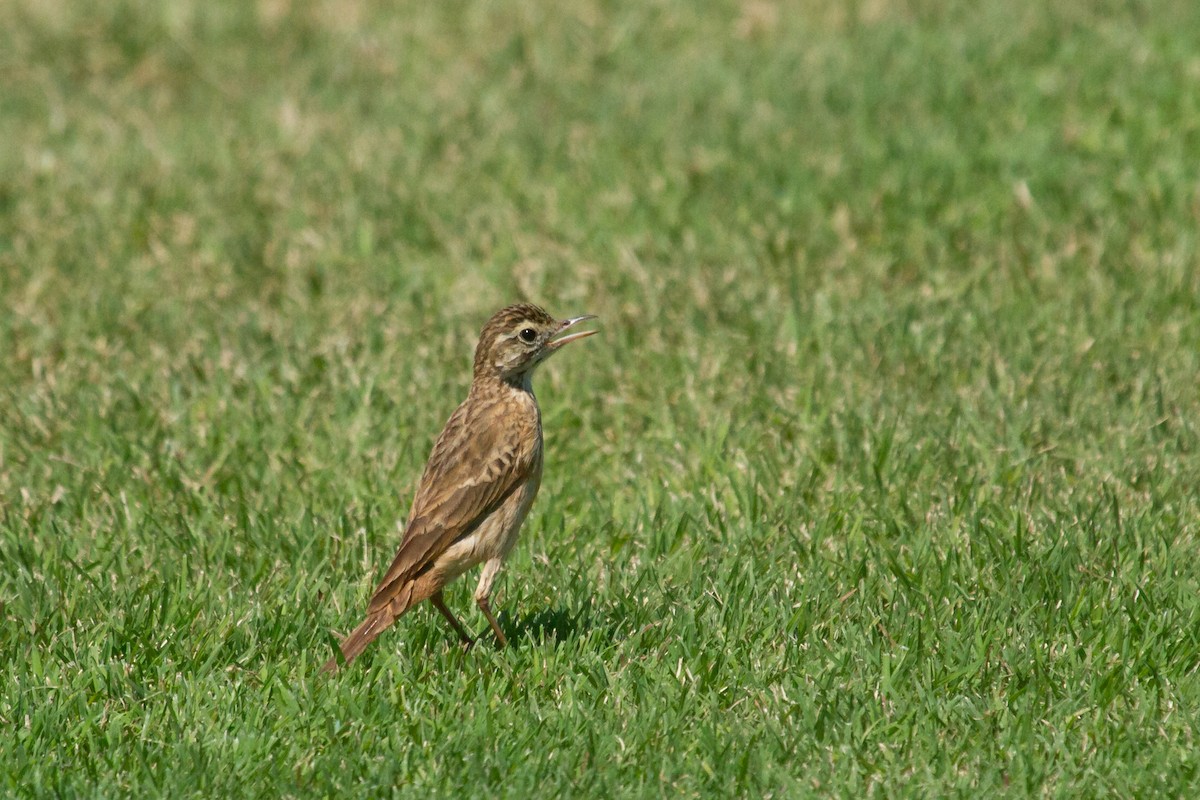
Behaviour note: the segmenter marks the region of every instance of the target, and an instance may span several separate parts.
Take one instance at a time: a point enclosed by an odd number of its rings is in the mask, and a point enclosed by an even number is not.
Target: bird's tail
[[[378,635],[395,622],[397,615],[392,614],[388,608],[384,608],[369,616],[355,629],[347,636],[340,646],[342,658],[346,664],[352,662]],[[322,668],[321,673],[330,673],[336,671],[339,666],[339,659],[334,655]]]
[[[384,594],[378,591],[371,601],[366,619],[346,637],[340,646],[343,660],[347,665],[364,651],[366,647],[405,613],[417,602],[426,598],[431,593],[427,587],[410,582],[393,593]],[[339,668],[338,658],[334,656],[322,666],[321,673],[331,673]]]

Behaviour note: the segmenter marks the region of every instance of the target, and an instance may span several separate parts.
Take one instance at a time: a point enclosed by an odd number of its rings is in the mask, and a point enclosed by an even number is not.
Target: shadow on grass
[[[508,619],[502,622],[502,628],[511,643],[518,646],[529,638],[537,644],[545,644],[547,640],[558,643],[585,633],[590,629],[590,620],[583,614],[574,614],[564,608],[547,608],[522,615],[515,620]]]

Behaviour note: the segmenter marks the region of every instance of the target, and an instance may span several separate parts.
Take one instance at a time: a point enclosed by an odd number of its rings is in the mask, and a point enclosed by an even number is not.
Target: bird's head
[[[506,307],[492,316],[483,328],[475,354],[474,373],[476,379],[493,377],[515,385],[527,385],[534,368],[568,343],[598,333],[592,329],[566,334],[567,330],[585,320],[595,319],[595,315],[584,315],[562,320],[556,319],[536,305],[522,303]]]

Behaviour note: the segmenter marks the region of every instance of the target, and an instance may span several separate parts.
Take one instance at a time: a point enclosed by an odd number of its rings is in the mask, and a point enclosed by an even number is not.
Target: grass
[[[1196,796],[1200,696],[1200,292],[1196,4],[1189,2],[836,2],[614,3],[112,2],[18,2],[0,5],[0,669],[0,793],[13,796],[846,796]],[[491,311],[518,298],[602,316],[603,333],[557,359],[538,376],[547,440],[546,481],[496,598],[513,648],[462,653],[435,612],[419,608],[335,679],[316,675],[386,565],[432,437],[466,390],[474,335]],[[480,631],[464,580],[448,599]]]

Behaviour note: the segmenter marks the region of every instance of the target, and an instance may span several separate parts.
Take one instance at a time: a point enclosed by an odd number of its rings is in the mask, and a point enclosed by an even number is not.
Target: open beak
[[[551,339],[545,347],[549,350],[557,350],[567,343],[596,334],[599,331],[593,330],[587,330],[565,335],[560,335],[579,323],[598,318],[594,315],[587,314],[565,320],[561,324],[559,331],[554,335],[558,338]]]

